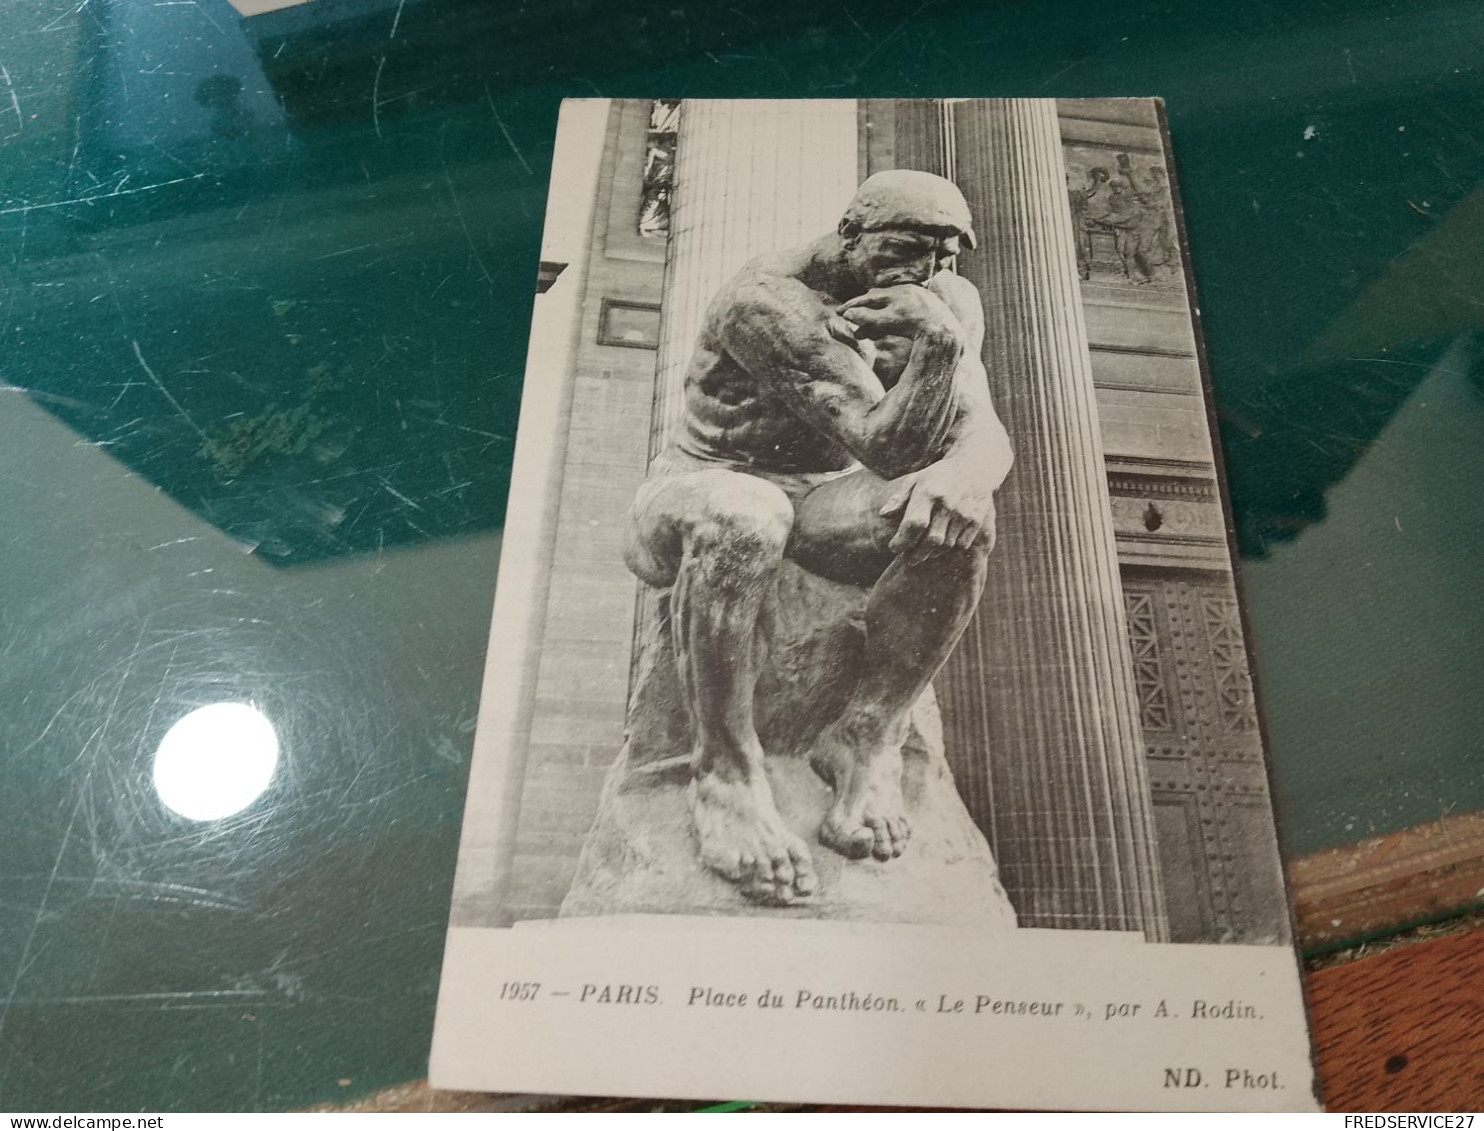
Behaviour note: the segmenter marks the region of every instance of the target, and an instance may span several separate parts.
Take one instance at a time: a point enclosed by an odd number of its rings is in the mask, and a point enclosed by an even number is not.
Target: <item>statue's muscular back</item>
[[[820,329],[843,341],[850,328],[836,315],[836,306],[848,296],[835,296],[807,284],[809,247],[754,258],[719,291],[707,310],[685,377],[683,413],[675,444],[685,454],[707,462],[766,473],[828,472],[849,469],[857,461],[845,447],[799,416],[770,384],[767,375],[750,373],[726,348],[728,337],[743,332],[743,307],[750,307],[755,317],[758,304],[782,303],[818,322]],[[905,365],[910,343],[901,338],[887,338],[854,347],[873,362],[876,374],[889,389]],[[939,275],[929,287],[941,295]]]

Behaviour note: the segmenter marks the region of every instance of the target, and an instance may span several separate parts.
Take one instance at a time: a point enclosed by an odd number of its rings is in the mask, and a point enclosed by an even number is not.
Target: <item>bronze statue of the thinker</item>
[[[834,793],[817,833],[820,842],[846,857],[890,861],[904,853],[912,833],[903,794],[903,756],[909,713],[956,645],[978,603],[995,537],[994,493],[1012,466],[1009,441],[991,403],[981,356],[984,322],[978,290],[949,269],[962,247],[974,247],[973,218],[954,184],[925,172],[891,171],[863,182],[836,229],[801,247],[753,259],[711,302],[685,378],[683,415],[670,445],[656,457],[633,505],[625,560],[643,583],[669,592],[669,620],[676,671],[693,738],[690,803],[701,861],[757,903],[789,904],[814,895],[818,882],[809,847],[781,820],[768,780],[753,706],[759,679],[759,617],[785,560],[827,580],[867,588],[860,668],[846,702],[812,740],[808,759]]]

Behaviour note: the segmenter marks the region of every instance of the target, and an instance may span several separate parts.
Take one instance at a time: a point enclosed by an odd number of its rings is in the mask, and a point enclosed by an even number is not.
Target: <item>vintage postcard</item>
[[[565,1093],[1056,1109],[1315,1110],[1318,1101],[1172,173],[1159,103],[1149,100],[569,101],[561,120],[517,455],[434,1041],[430,1078],[437,1087]]]

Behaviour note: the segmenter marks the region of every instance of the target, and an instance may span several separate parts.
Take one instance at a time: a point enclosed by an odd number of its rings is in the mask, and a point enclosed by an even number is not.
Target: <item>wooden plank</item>
[[[1308,982],[1315,1042],[1328,1111],[1419,1112],[1479,1110],[1484,1107],[1484,931],[1478,930],[1409,946],[1313,974]]]
[[[1452,816],[1400,832],[1291,861],[1288,871],[1294,901],[1298,939],[1306,951],[1379,934],[1456,913],[1484,902],[1484,812]]]

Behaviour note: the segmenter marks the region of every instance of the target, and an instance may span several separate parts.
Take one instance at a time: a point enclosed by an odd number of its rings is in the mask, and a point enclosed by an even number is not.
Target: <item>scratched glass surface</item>
[[[223,0],[0,0],[0,753],[0,1107],[22,1110],[284,1108],[355,1095],[423,1073],[510,463],[557,105],[562,95],[828,96],[1160,94],[1167,100],[1219,406],[1287,841],[1299,853],[1484,805],[1478,736],[1484,733],[1484,517],[1481,368],[1481,13],[1471,4],[1112,5],[754,4],[321,0],[244,20]],[[234,733],[230,769],[201,757]]]

